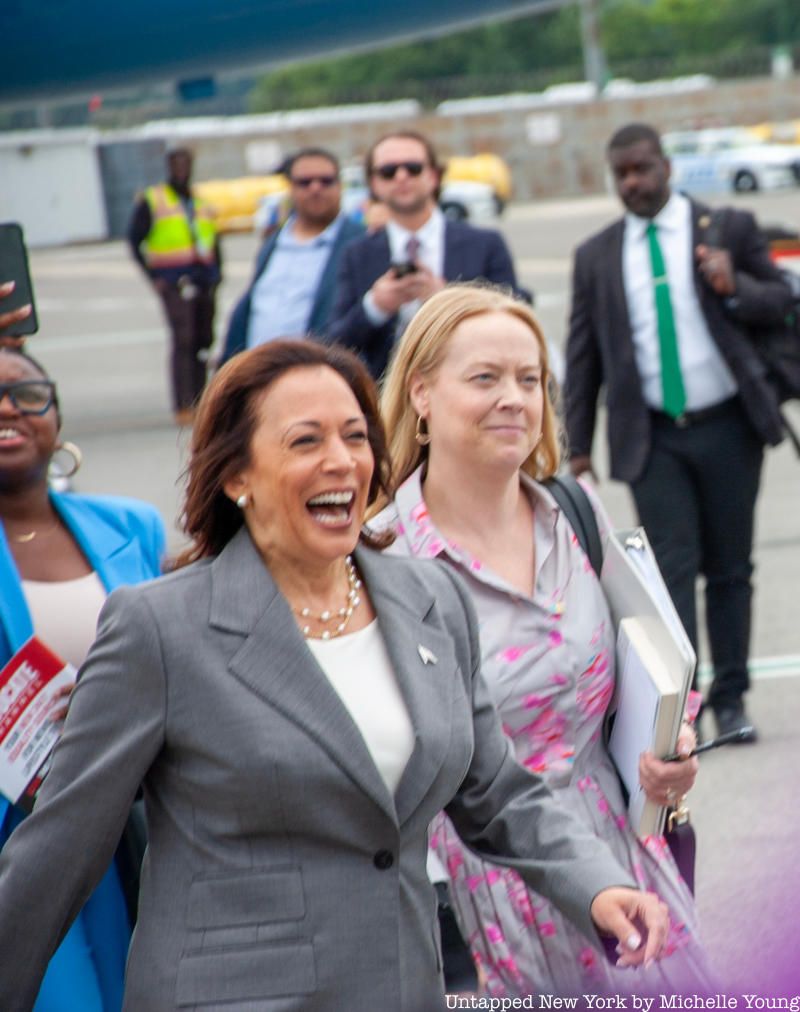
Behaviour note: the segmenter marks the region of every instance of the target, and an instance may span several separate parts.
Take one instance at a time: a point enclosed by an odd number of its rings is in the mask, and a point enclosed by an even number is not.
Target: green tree
[[[483,27],[417,43],[401,45],[375,52],[282,68],[261,78],[251,95],[250,104],[254,111],[413,96],[431,105],[445,97],[544,87],[550,83],[582,77],[582,61],[577,3],[539,16],[491,23]],[[601,31],[611,71],[634,77],[713,70],[723,56],[744,56],[776,44],[800,44],[800,3],[796,0],[603,0]]]

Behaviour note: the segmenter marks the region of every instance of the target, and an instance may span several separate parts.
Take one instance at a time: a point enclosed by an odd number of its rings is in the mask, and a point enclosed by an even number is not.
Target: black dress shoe
[[[748,733],[744,734],[735,741],[736,744],[753,743],[757,740],[757,732],[748,719],[744,709],[743,702],[739,701],[723,705],[714,710],[719,735],[746,729]]]

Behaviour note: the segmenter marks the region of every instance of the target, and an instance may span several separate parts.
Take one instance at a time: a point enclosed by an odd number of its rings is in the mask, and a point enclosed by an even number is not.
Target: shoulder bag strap
[[[575,477],[565,474],[552,477],[543,483],[556,501],[576,535],[583,550],[599,578],[603,560],[602,544],[596,517],[588,496]]]

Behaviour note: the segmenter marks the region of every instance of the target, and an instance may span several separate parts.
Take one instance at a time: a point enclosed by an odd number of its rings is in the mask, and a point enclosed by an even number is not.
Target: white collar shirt
[[[419,244],[415,259],[435,276],[441,278],[444,274],[445,232],[446,221],[442,212],[437,206],[420,229],[413,232],[390,220],[385,227],[389,246],[391,263],[402,263],[408,260],[408,242],[413,236]],[[402,305],[398,313],[398,336],[403,332],[421,304],[420,299]],[[366,314],[373,324],[382,325],[390,319],[390,315],[380,312],[367,292],[363,303]]]
[[[683,194],[673,193],[661,211],[653,218],[666,270],[686,399],[686,411],[699,410],[721,402],[733,396],[737,390],[736,382],[710,332],[701,308],[695,283],[691,204]],[[660,351],[651,261],[647,231],[651,220],[629,213],[625,215],[622,261],[624,286],[637,367],[641,378],[644,400],[653,410],[663,410]]]

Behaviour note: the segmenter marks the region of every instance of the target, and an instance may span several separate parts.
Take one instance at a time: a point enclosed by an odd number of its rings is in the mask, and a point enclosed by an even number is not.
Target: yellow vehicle
[[[205,181],[194,184],[193,190],[213,207],[218,230],[221,234],[248,231],[253,228],[255,215],[260,206],[282,210],[280,196],[288,195],[289,186],[285,176],[278,174]],[[509,167],[502,158],[489,152],[472,156],[456,156],[448,159],[443,179],[443,189],[450,184],[467,183],[481,183],[491,188],[497,213],[501,212],[511,195],[512,185]],[[262,220],[259,225],[259,231],[271,224]]]
[[[220,233],[251,231],[253,224],[253,217],[263,197],[288,192],[288,184],[282,173],[264,176],[251,176],[232,179],[207,181],[194,184],[193,190],[213,207],[215,215],[215,222]]]
[[[778,122],[767,122],[748,128],[760,141],[770,143],[800,144],[800,120],[790,120]]]
[[[488,184],[493,190],[498,213],[502,211],[512,194],[512,181],[510,169],[506,162],[496,154],[486,152],[471,156],[453,156],[447,160],[443,181],[445,185],[452,182],[476,182]]]

